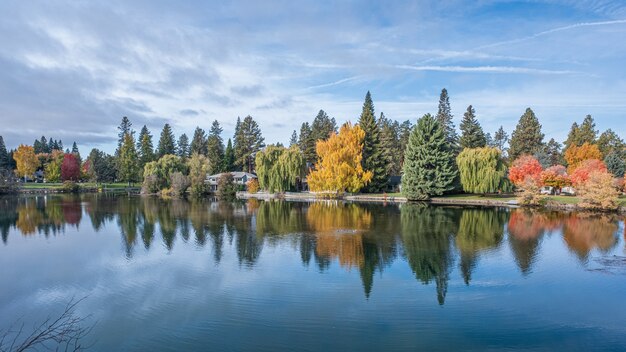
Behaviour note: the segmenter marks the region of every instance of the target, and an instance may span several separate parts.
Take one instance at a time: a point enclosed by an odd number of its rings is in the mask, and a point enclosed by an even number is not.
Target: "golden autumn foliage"
[[[32,146],[20,145],[14,153],[13,157],[16,162],[16,173],[18,177],[32,176],[36,171],[39,164],[39,160],[36,155]]]
[[[594,159],[603,160],[602,155],[597,145],[588,143],[587,142],[580,146],[573,145],[566,149],[564,157],[568,164],[568,172],[571,173],[584,161],[590,159]]]
[[[328,140],[321,140],[317,142],[316,151],[319,157],[319,161],[315,166],[315,170],[311,171],[308,177],[308,183],[311,191],[318,192],[332,192],[336,193],[351,192],[357,192],[371,180],[373,175],[371,171],[365,171],[361,165],[362,159],[363,141],[366,133],[358,126],[353,126],[349,123],[345,123],[340,129],[338,134],[332,133]]]
[[[581,207],[589,209],[606,210],[614,210],[618,208],[618,201],[619,193],[614,184],[614,179],[612,175],[605,171],[594,171],[589,174],[589,177],[586,182],[582,183],[578,188],[581,201],[578,205]]]

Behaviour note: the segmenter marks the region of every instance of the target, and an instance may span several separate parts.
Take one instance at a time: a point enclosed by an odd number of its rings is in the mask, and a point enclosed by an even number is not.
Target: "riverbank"
[[[139,193],[142,188],[133,186],[129,187],[127,183],[103,183],[99,184],[93,183],[77,183],[80,193],[118,193],[122,192],[127,193]],[[63,183],[27,183],[20,186],[19,193],[33,194],[34,193],[64,193]]]
[[[449,195],[431,198],[428,202],[432,204],[451,205],[490,206],[495,206],[518,207],[520,206],[515,196],[511,194],[507,195],[493,195],[487,196],[467,194],[461,194],[457,195]],[[279,199],[307,201],[311,201],[320,199],[315,194],[306,192],[287,192],[283,194],[256,193],[238,192],[237,197],[241,199],[247,199],[251,198],[260,199]],[[384,193],[382,194],[352,194],[344,196],[343,200],[359,202],[405,203],[409,201],[399,193]],[[546,196],[547,201],[543,208],[561,210],[583,210],[576,205],[581,201],[577,197],[565,196]],[[626,197],[622,196],[619,200],[620,204],[619,212],[626,213]]]

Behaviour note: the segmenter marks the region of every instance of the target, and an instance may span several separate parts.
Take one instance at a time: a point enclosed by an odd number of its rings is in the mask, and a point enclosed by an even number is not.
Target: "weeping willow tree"
[[[288,148],[271,145],[257,153],[255,161],[258,180],[261,187],[271,193],[283,192],[295,186],[298,177],[301,177],[304,169],[304,159],[299,149],[294,146]]]
[[[499,149],[490,147],[483,148],[468,148],[463,150],[457,157],[457,163],[460,175],[461,183],[465,192],[470,193],[486,193],[507,192],[513,189],[507,178],[507,169],[502,159],[501,151]]]

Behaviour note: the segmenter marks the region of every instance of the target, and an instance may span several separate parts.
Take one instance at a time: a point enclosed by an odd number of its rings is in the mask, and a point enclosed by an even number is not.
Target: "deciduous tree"
[[[539,184],[540,180],[540,176],[542,171],[542,167],[538,160],[534,157],[529,155],[523,155],[515,160],[512,165],[509,171],[509,179],[512,183],[521,188],[526,184],[529,179],[538,184]]]
[[[502,159],[501,151],[498,148],[488,147],[482,148],[467,148],[462,151],[456,159],[460,176],[460,180],[464,191],[468,193],[488,193],[505,192],[510,190],[511,186],[507,178],[507,169]]]
[[[61,166],[61,177],[62,181],[73,181],[75,182],[79,180],[80,176],[80,165],[77,157],[72,153],[68,153],[63,156],[63,160]]]
[[[35,154],[33,146],[20,145],[17,149],[13,154],[13,158],[16,163],[16,175],[19,177],[32,177],[36,170],[39,164],[39,161]]]
[[[585,160],[591,159],[595,159],[602,160],[602,155],[597,145],[586,142],[579,146],[571,145],[565,152],[564,157],[568,164],[568,169],[570,173],[574,170]]]
[[[129,186],[133,182],[137,182],[140,176],[139,161],[134,140],[131,134],[127,134],[120,150],[118,160],[118,176],[121,182],[128,182]]]
[[[542,185],[547,186],[553,187],[559,189],[568,185],[571,183],[565,167],[561,165],[555,165],[548,168],[541,172],[540,177]]]
[[[581,162],[579,166],[569,175],[571,175],[570,179],[574,187],[579,187],[588,180],[591,173],[594,172],[602,172],[607,173],[608,171],[607,167],[602,161],[595,159],[588,159]]]
[[[257,153],[255,162],[259,185],[264,189],[271,193],[284,192],[291,188],[295,187],[298,178],[302,176],[304,167],[304,161],[301,153],[297,147],[288,148],[275,146],[269,146]]]

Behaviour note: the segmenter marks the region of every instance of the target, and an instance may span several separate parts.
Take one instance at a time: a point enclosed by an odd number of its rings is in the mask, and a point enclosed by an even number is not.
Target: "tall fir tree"
[[[9,160],[9,156],[4,140],[2,136],[0,136],[0,170],[4,170],[9,169],[9,164],[10,166]]]
[[[399,124],[386,118],[382,111],[378,121],[380,134],[381,152],[386,165],[387,175],[400,175],[400,160],[397,156],[401,153],[398,152],[399,148],[399,140],[398,136]]]
[[[413,125],[410,120],[403,121],[398,127],[398,137],[399,147],[398,154],[400,161],[399,166],[399,170],[402,170],[402,166],[404,163],[404,154],[406,147],[408,144],[409,138],[413,128]]]
[[[196,127],[193,135],[191,144],[190,149],[190,154],[194,154],[207,155],[207,139],[205,131],[199,127]]]
[[[79,154],[79,150],[76,142],[73,142],[71,153],[74,154]]]
[[[118,153],[120,148],[124,141],[126,134],[130,134],[133,139],[134,139],[134,132],[132,129],[132,124],[128,117],[125,116],[124,115],[120,124],[117,128],[119,132],[118,133],[118,147],[116,151],[116,155]],[[60,146],[60,150],[64,149],[63,148],[61,144]]]
[[[316,143],[319,140],[327,140],[332,132],[337,132],[337,127],[335,119],[328,116],[324,110],[320,110],[316,116],[311,126],[311,136]]]
[[[177,148],[178,156],[182,158],[188,158],[190,155],[190,151],[189,140],[186,134],[184,132],[179,138],[177,144]]]
[[[546,144],[542,153],[546,156],[547,160],[548,167],[558,165],[563,165],[565,162],[562,152],[562,148],[561,144],[557,142],[554,138],[551,138]]]
[[[541,131],[541,125],[531,108],[527,108],[525,112],[521,117],[515,129],[512,134],[510,142],[509,159],[514,160],[523,155],[533,155],[543,149],[543,141],[544,135]]]
[[[460,128],[462,132],[460,139],[460,146],[462,149],[469,148],[481,148],[486,146],[487,142],[486,137],[482,128],[477,120],[475,116],[475,109],[470,104],[464,114],[463,119],[460,125]]]
[[[301,125],[299,138],[298,143],[299,148],[303,154],[306,169],[308,170],[314,167],[317,160],[316,146],[316,142],[313,138],[311,128],[308,122],[306,122]]]
[[[42,136],[40,140],[42,151],[42,153],[50,153],[51,151],[51,150],[48,145],[48,142],[45,136]]]
[[[598,139],[597,143],[600,150],[603,156],[605,157],[612,153],[617,153],[626,157],[626,144],[623,139],[618,136],[613,130],[608,129],[602,133]]]
[[[223,162],[222,166],[222,170],[223,172],[227,172],[234,171],[234,162],[235,158],[234,154],[234,150],[231,139],[229,137],[225,150]]]
[[[157,148],[156,154],[158,159],[164,156],[169,154],[176,155],[176,151],[175,138],[170,125],[166,123],[161,133]]]
[[[289,147],[296,146],[298,145],[298,136],[296,130],[293,130],[292,134],[290,138],[289,145]]]
[[[117,163],[119,179],[124,182],[128,182],[129,186],[132,182],[136,182],[140,179],[139,160],[134,139],[130,133],[127,133],[124,138],[123,143],[120,149]]]
[[[501,127],[495,132],[493,142],[493,146],[497,148],[502,152],[502,156],[506,158],[506,153],[508,149],[507,145],[509,141],[509,137],[505,130],[504,130],[503,126],[499,126]]]
[[[44,150],[39,139],[35,139],[35,140],[33,144],[33,149],[35,154],[45,153],[44,152]]]
[[[361,115],[358,122],[359,127],[365,132],[365,137],[363,143],[363,157],[362,162],[363,168],[367,171],[371,171],[373,175],[371,182],[364,187],[363,191],[369,193],[380,192],[385,189],[388,181],[386,162],[382,153],[379,128],[374,113],[374,107],[370,92],[368,91],[365,97]]]
[[[446,136],[446,140],[450,146],[453,151],[457,151],[459,148],[459,137],[456,130],[453,120],[453,116],[451,110],[448,93],[446,88],[443,88],[440,94],[438,109],[436,117],[437,120],[444,131]]]
[[[440,195],[454,188],[454,184],[457,174],[455,166],[454,155],[450,148],[444,131],[440,126],[436,119],[427,113],[419,120],[411,133],[405,152],[402,182],[402,191],[409,200],[427,200],[431,197]]]
[[[248,114],[241,123],[238,117],[238,128],[236,127],[235,139],[234,143],[235,165],[239,170],[250,172],[254,172],[254,161],[255,155],[261,148],[265,146],[261,131],[256,121]]]
[[[216,165],[215,170],[221,170],[221,165],[223,164],[224,154],[224,144],[221,135],[223,131],[218,121],[216,120],[213,122],[207,138],[207,155],[211,164],[212,165]]]
[[[587,115],[583,121],[583,122],[580,126],[579,130],[578,135],[580,139],[581,145],[585,143],[593,144],[597,144],[597,135],[598,131],[594,128],[596,127],[594,119],[591,115]]]
[[[153,142],[153,138],[151,134],[146,125],[144,125],[141,130],[139,135],[139,139],[137,143],[137,147],[139,158],[139,166],[142,171],[146,163],[148,163],[155,160],[154,147]]]

